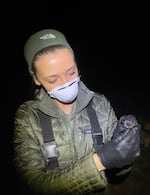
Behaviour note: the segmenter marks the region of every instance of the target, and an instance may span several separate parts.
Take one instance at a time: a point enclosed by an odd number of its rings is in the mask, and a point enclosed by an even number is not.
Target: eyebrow
[[[75,68],[76,66],[76,64],[73,65],[66,70],[66,72],[67,72]],[[57,76],[56,74],[54,75],[49,75],[45,77],[47,78],[53,78]]]
[[[66,72],[67,72],[75,68],[76,65],[75,64],[73,65],[69,68],[68,68]]]

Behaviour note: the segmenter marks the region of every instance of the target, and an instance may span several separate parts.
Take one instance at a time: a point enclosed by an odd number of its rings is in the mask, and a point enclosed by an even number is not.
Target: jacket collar
[[[79,83],[79,89],[78,96],[76,102],[77,100],[76,107],[76,112],[79,112],[85,108],[93,97],[94,96],[94,92],[88,89],[85,84],[81,81]]]

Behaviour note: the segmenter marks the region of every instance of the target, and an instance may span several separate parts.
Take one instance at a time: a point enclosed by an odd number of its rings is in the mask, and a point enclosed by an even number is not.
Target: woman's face
[[[36,74],[37,75],[33,74],[33,78],[36,85],[42,85],[45,89],[46,91],[50,91],[54,88],[62,85],[69,81],[70,81],[78,77],[78,71],[76,63],[74,59],[74,56],[70,50],[66,48],[62,48],[64,49],[57,49],[56,51],[41,55],[36,61],[35,64],[36,70]]]

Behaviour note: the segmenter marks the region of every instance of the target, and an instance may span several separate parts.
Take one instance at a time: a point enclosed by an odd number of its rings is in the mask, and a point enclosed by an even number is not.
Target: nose
[[[61,80],[61,85],[62,85],[68,82],[69,81],[66,77],[62,77]]]

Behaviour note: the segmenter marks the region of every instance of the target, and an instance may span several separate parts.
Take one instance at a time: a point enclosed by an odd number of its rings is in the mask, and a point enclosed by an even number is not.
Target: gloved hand
[[[115,130],[114,133],[112,140],[108,143],[103,145],[97,152],[98,156],[99,156],[101,161],[103,164],[107,169],[114,168],[120,168],[126,165],[129,165],[133,163],[140,155],[140,138],[139,134],[141,127],[141,126],[133,115],[123,115],[119,120]]]

